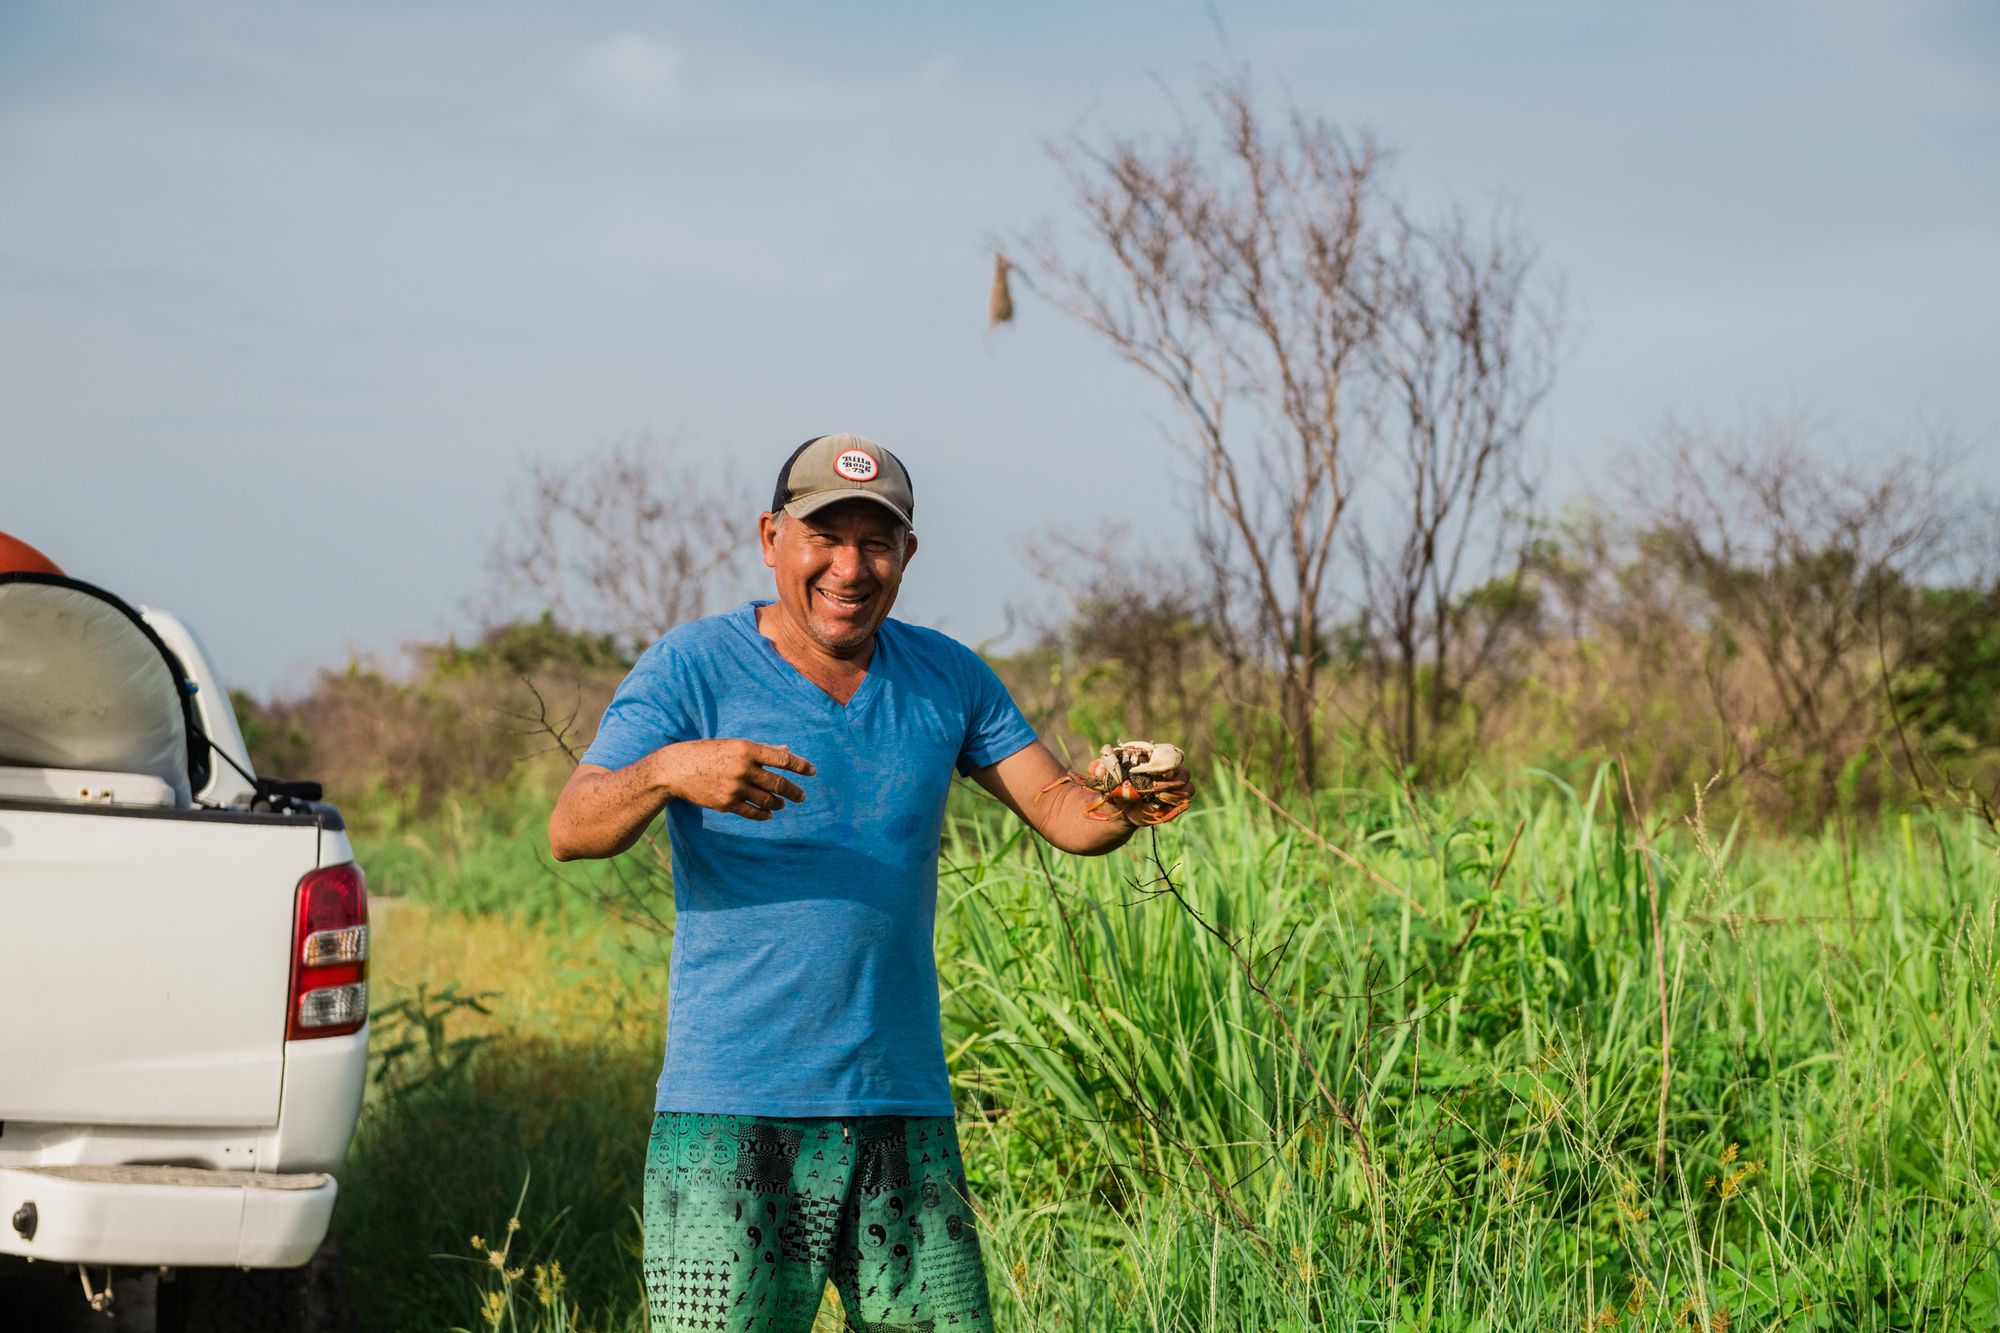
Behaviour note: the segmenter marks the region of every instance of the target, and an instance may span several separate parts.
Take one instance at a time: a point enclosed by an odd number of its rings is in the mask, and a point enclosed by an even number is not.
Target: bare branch
[[[643,645],[675,625],[703,614],[717,594],[730,584],[756,513],[755,501],[682,443],[639,435],[572,462],[536,464],[510,498],[511,516],[491,550],[490,561],[501,600],[548,610],[569,628],[616,635],[622,644]]]
[[[1182,425],[1180,440],[1196,463],[1205,505],[1202,548],[1215,588],[1245,590],[1256,613],[1239,622],[1253,632],[1250,649],[1279,672],[1297,782],[1308,789],[1315,779],[1314,698],[1331,611],[1330,560],[1353,487],[1345,435],[1354,412],[1347,386],[1374,328],[1377,232],[1393,211],[1382,180],[1384,155],[1369,138],[1351,141],[1331,125],[1297,111],[1273,121],[1258,110],[1243,73],[1218,78],[1206,91],[1213,139],[1190,127],[1158,144],[1114,137],[1096,145],[1076,138],[1052,147],[1083,231],[1078,261],[1047,236],[1030,247],[1035,288],[1165,390]]]

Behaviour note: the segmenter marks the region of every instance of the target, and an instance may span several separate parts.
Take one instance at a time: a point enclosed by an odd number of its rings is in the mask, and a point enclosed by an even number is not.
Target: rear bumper
[[[286,1268],[302,1265],[316,1252],[328,1229],[337,1188],[333,1177],[319,1173],[276,1174],[164,1166],[68,1166],[0,1167],[0,1253],[48,1261],[150,1266]]]

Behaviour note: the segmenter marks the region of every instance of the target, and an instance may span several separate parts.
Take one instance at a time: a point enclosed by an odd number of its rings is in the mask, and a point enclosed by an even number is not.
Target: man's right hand
[[[784,775],[785,771],[811,777],[816,771],[814,764],[783,747],[732,738],[677,742],[651,754],[646,762],[653,765],[653,782],[671,796],[706,808],[758,821],[768,820],[788,802],[804,802],[806,793]]]
[[[561,861],[616,856],[633,846],[672,798],[755,821],[768,820],[788,802],[804,801],[806,793],[783,773],[812,776],[816,766],[786,748],[733,738],[681,742],[664,746],[623,769],[611,770],[593,764],[579,764],[559,797],[548,826],[552,854]]]

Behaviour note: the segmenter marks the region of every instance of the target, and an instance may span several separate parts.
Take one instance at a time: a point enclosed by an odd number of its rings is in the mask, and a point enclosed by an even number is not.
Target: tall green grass
[[[481,793],[450,791],[425,814],[411,793],[376,790],[350,814],[350,836],[360,854],[372,893],[411,898],[434,908],[473,914],[502,913],[544,928],[593,934],[608,918],[665,935],[672,917],[671,883],[664,872],[667,844],[663,834],[615,860],[555,863],[548,852],[546,826],[554,798],[531,782],[517,780]]]
[[[410,977],[412,915],[377,907],[377,976],[388,963],[404,981],[379,980],[371,1048],[374,1077],[342,1180],[335,1218],[356,1329],[486,1328],[487,1292],[512,1290],[520,1327],[568,1329],[558,1316],[581,1304],[592,1328],[642,1328],[635,1208],[638,1162],[659,1059],[657,1007],[638,987],[622,941],[608,928],[581,940],[506,918],[481,921],[443,912],[423,930],[429,972],[448,957],[460,978]],[[544,1294],[559,1263],[564,1299],[541,1304],[532,1275],[540,1265]],[[463,935],[471,948],[449,948]]]
[[[1581,789],[1545,777],[1502,792],[1471,783],[1433,798],[1337,793],[1293,824],[1229,778],[1212,783],[1190,815],[1106,859],[1048,854],[987,803],[968,804],[942,849],[938,951],[949,1056],[1001,1329],[1988,1329],[2000,1324],[2000,1141],[1995,1033],[2000,855],[1991,831],[1969,819],[1899,814],[1869,836],[1752,844],[1686,820],[1637,836],[1607,768]],[[426,1250],[457,1256],[402,1267],[425,1292],[396,1327],[479,1326],[489,1278],[457,1233],[492,1228],[530,1175],[525,1211],[537,1262],[561,1257],[580,1327],[640,1328],[633,1221],[655,1044],[629,1036],[608,1046],[578,1017],[551,1037],[541,996],[505,995],[492,1042],[432,1084],[370,1104],[348,1195],[431,1162],[428,1190],[391,1209],[342,1214],[354,1263]],[[665,975],[615,960],[607,945],[605,972],[663,995]],[[443,882],[409,885],[438,905],[484,905],[486,897]],[[490,883],[541,873],[518,849],[482,872]],[[569,940],[592,908],[557,894]]]

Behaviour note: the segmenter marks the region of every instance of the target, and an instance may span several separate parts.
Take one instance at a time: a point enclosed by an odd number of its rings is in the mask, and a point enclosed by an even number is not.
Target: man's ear
[[[918,540],[915,534],[912,532],[907,534],[903,554],[903,564],[906,568],[918,549]]]
[[[759,531],[760,545],[765,565],[770,568],[775,568],[777,562],[776,545],[778,526],[775,513],[765,512],[759,516]]]

